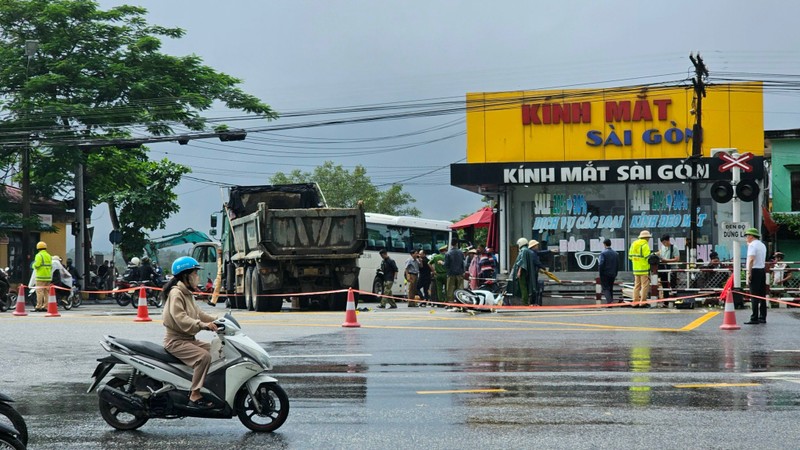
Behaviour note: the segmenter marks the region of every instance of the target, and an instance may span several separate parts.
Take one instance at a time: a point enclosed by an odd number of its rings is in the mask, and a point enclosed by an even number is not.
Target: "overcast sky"
[[[148,8],[150,23],[186,29],[185,38],[164,42],[163,52],[175,55],[197,54],[209,66],[243,80],[242,88],[273,106],[280,113],[436,98],[461,99],[468,92],[565,87],[600,87],[684,79],[690,76],[689,52],[700,51],[712,75],[724,72],[800,75],[800,32],[795,20],[800,14],[800,3],[781,1],[573,1],[383,1],[151,0],[129,1],[101,0],[101,8],[133,3]],[[264,184],[273,173],[297,168],[308,171],[328,159],[349,168],[361,163],[376,184],[397,182],[427,173],[404,183],[425,217],[451,220],[480,208],[480,196],[449,186],[449,169],[435,170],[465,158],[464,113],[423,118],[283,131],[275,133],[251,133],[246,142],[194,142],[188,146],[163,145],[152,148],[151,158],[167,157],[193,168],[193,177],[229,184]],[[182,210],[168,221],[167,228],[150,233],[154,238],[189,227],[208,232],[208,215],[221,207],[220,189],[206,183],[184,180],[177,189]],[[800,128],[800,107],[795,93],[765,93],[765,129]],[[91,215],[95,228],[94,249],[111,251],[107,239],[110,228],[107,210],[98,206]],[[206,117],[230,117],[232,112],[216,109],[205,112]],[[233,126],[259,126],[258,122],[236,122]],[[270,124],[292,123],[290,119],[280,119]],[[295,121],[319,120],[323,117],[306,117]]]

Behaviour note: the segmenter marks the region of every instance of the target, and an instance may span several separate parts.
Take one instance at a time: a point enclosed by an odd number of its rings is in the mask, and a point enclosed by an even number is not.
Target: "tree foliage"
[[[210,127],[200,113],[219,101],[229,108],[262,115],[267,120],[276,116],[269,106],[238,88],[240,80],[207,67],[197,55],[177,57],[161,53],[161,38],[182,38],[185,30],[147,24],[145,8],[127,5],[101,10],[96,2],[85,0],[0,0],[0,165],[11,165],[22,146],[32,146],[32,185],[36,194],[44,196],[68,195],[72,189],[76,164],[82,160],[86,166],[86,189],[90,206],[107,200],[113,220],[117,216],[127,251],[136,251],[145,229],[162,226],[167,217],[179,208],[172,190],[188,168],[164,160],[159,162],[148,161],[146,150],[95,147],[86,152],[78,151],[77,144],[88,139],[121,138],[145,135],[169,135],[176,126],[194,131],[207,131]],[[38,50],[27,59],[24,52],[26,40],[38,40]]]
[[[359,165],[354,168],[352,172],[330,161],[325,161],[322,165],[315,168],[313,172],[303,172],[297,169],[289,173],[278,172],[269,180],[273,184],[283,184],[316,182],[320,187],[329,206],[343,208],[354,207],[359,200],[364,202],[365,211],[393,215],[402,215],[419,216],[420,212],[417,208],[410,205],[416,201],[410,194],[403,191],[402,185],[393,185],[383,191],[379,190],[372,182],[363,166]]]

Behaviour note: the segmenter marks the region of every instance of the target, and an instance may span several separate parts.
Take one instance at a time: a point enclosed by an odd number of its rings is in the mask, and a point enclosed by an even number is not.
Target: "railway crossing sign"
[[[725,172],[734,168],[738,168],[748,173],[753,170],[753,166],[746,162],[754,158],[753,154],[749,152],[738,155],[738,158],[730,154],[723,152],[717,154],[719,158],[725,162],[719,166],[720,172]]]

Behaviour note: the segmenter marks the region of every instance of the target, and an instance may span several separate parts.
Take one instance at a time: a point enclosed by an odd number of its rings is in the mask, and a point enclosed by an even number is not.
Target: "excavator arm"
[[[176,233],[165,235],[161,237],[149,240],[144,249],[146,254],[156,263],[158,262],[157,254],[159,249],[192,243],[211,242],[212,238],[202,232],[189,228]]]

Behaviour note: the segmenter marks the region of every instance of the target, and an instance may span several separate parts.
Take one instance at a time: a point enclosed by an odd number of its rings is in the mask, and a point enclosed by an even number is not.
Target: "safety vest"
[[[647,240],[643,239],[638,239],[633,242],[628,252],[628,257],[632,262],[632,266],[634,275],[647,275],[651,269],[647,259],[651,252]]]
[[[35,273],[36,280],[43,282],[50,282],[52,275],[52,256],[45,250],[41,250],[36,254],[33,266]]]

